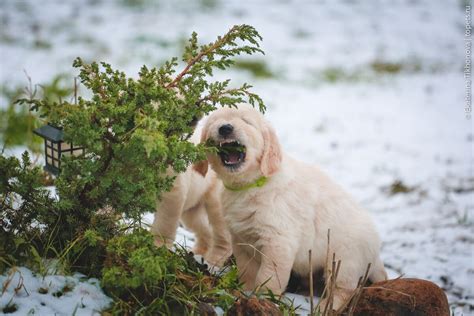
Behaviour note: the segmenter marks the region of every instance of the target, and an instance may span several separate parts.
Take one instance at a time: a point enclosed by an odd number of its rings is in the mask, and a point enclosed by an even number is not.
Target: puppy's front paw
[[[212,265],[219,267],[222,267],[226,261],[230,256],[233,252],[231,250],[223,249],[211,249],[207,255],[205,256],[206,260],[207,261]]]
[[[173,243],[171,242],[165,242],[165,239],[161,237],[155,236],[154,241],[155,246],[159,248],[163,246],[165,246],[169,249],[171,249],[173,245]]]
[[[192,251],[195,255],[199,255],[204,256],[204,255],[207,251],[207,246],[199,245],[197,245],[192,248]]]

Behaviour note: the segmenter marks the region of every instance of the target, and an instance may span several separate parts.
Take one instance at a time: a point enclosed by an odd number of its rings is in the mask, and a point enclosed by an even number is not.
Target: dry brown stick
[[[328,263],[329,258],[330,244],[330,229],[328,229],[327,236],[327,245],[326,262],[326,269],[329,265],[329,261]]]
[[[355,304],[355,297],[357,296],[358,292],[363,285],[363,276],[359,277],[356,289],[351,293],[351,295],[347,301],[343,306],[342,305],[339,311],[338,309],[338,312],[342,312],[347,306],[348,311],[348,315],[352,315],[353,304],[354,306]]]
[[[312,316],[314,312],[314,304],[313,299],[314,295],[313,290],[313,277],[312,258],[312,251],[310,248],[309,253],[309,265],[310,269],[309,276],[310,296],[310,315]]]
[[[339,260],[338,260],[336,268],[335,278],[336,280],[339,274],[341,263],[343,261]]]
[[[328,290],[327,297],[327,303],[325,307],[324,308],[323,315],[325,316],[329,314],[327,313],[331,313],[332,305],[333,294],[334,286],[334,281],[335,261],[335,253],[333,253],[333,257],[331,266],[331,270],[327,271],[328,277],[327,275],[326,285]],[[328,244],[329,242],[329,231],[328,233]]]
[[[336,289],[336,276],[338,268],[337,269],[336,262],[336,256],[334,252],[333,255],[332,262],[331,289],[331,294],[329,303],[330,305],[329,311],[329,315],[331,315],[333,314],[334,296],[334,292]]]
[[[341,260],[338,260],[336,265],[335,256],[335,252],[333,255],[333,263],[335,267],[335,271],[333,274],[332,290],[331,303],[330,315],[335,314],[333,315],[337,315],[338,314],[333,312],[334,297],[334,293],[337,289],[337,280],[339,273],[341,264]]]
[[[77,77],[74,77],[74,104],[77,105],[77,96],[78,92],[77,81]]]
[[[330,229],[328,229],[327,236],[327,244],[326,259],[326,263],[325,267],[326,271],[326,282],[322,297],[321,295],[321,298],[326,297],[328,297],[328,302],[329,304],[329,297],[331,290],[331,281],[330,275],[331,271],[328,269],[329,265],[329,261],[330,241]],[[323,315],[326,315],[328,304],[327,304],[324,308]]]
[[[371,263],[369,263],[363,277],[359,279],[359,283],[357,289],[353,292],[353,296],[348,308],[348,315],[353,315],[353,314],[355,307],[360,299],[361,296],[366,283],[367,283],[369,271],[371,267]]]
[[[321,298],[318,303],[316,307],[317,310],[319,306],[319,312],[321,312],[321,306],[320,308],[321,299],[327,295],[328,289],[328,285],[329,285],[327,281],[326,282],[326,283],[323,289],[323,291],[321,295]]]

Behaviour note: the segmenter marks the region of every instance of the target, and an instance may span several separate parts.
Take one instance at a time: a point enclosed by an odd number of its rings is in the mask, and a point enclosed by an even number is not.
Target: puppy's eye
[[[242,118],[243,121],[247,124],[254,127],[254,126],[251,121],[245,118]]]

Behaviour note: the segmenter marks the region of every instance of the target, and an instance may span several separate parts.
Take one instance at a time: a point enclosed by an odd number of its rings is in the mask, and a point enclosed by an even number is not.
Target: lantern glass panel
[[[73,155],[75,156],[79,156],[83,154],[84,153],[84,149],[82,148],[74,148],[73,151]]]
[[[62,143],[61,147],[61,151],[64,156],[70,156],[73,148],[72,144],[68,143]]]
[[[65,151],[70,149],[72,147],[70,143],[62,143],[61,146],[61,151]]]
[[[49,156],[47,156],[46,159],[47,164],[52,165],[53,163],[52,158]]]

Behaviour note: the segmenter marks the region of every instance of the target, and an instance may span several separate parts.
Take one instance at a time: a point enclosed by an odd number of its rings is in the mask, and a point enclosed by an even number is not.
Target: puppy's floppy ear
[[[204,160],[197,162],[193,165],[193,169],[199,173],[204,177],[206,176],[208,169],[208,162],[207,160]],[[201,144],[207,141],[207,126],[204,126],[201,132],[201,136],[200,141]]]
[[[264,176],[270,176],[275,173],[279,169],[282,158],[282,153],[281,148],[276,135],[275,131],[268,122],[266,122],[263,130],[264,148],[262,157],[260,163],[260,170]]]

